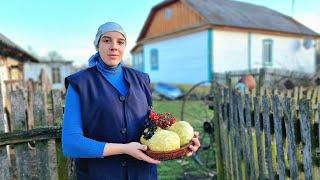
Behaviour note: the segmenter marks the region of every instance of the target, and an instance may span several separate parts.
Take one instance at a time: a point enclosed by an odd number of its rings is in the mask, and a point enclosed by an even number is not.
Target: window
[[[60,68],[56,67],[53,67],[52,70],[52,82],[53,84],[57,83],[61,83],[61,81]]]
[[[144,70],[144,63],[142,58],[142,54],[135,54],[133,57],[133,67],[138,70],[143,72]]]
[[[159,69],[158,64],[158,50],[156,49],[152,49],[151,52],[150,58],[151,70],[157,70]]]
[[[263,40],[262,59],[264,67],[265,66],[271,66],[273,62],[273,40],[269,39],[265,40]]]
[[[169,9],[169,8],[165,10],[165,18],[166,20],[170,20],[172,17],[172,9]]]

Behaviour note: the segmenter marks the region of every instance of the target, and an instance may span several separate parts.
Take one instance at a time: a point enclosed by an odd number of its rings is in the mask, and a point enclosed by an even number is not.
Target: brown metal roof
[[[189,5],[196,11],[203,16],[208,24],[219,26],[225,26],[242,28],[263,30],[280,32],[291,33],[309,36],[313,36],[320,37],[320,34],[312,30],[290,17],[273,10],[266,7],[230,0],[181,0]],[[140,34],[137,41],[140,41],[143,37],[147,30],[153,15],[154,15],[155,11],[169,4],[170,4],[175,2],[179,0],[165,0],[152,8],[147,20],[146,21]]]
[[[189,4],[197,11],[206,18],[206,19],[210,24],[226,26],[238,27],[258,29],[293,33],[314,36],[320,36],[319,34],[300,23],[290,17],[280,13],[274,10],[261,6],[236,1],[226,0],[184,0]]]

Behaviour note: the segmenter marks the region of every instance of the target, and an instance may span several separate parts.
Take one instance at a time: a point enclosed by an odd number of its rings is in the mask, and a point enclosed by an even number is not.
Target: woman
[[[109,22],[100,26],[96,35],[94,43],[97,53],[89,59],[89,68],[69,76],[65,79],[65,83],[67,90],[62,138],[63,151],[65,156],[76,158],[77,178],[80,179],[157,179],[157,173],[156,166],[160,161],[152,159],[143,153],[148,147],[139,143],[139,139],[142,133],[146,118],[152,104],[149,78],[147,74],[123,66],[121,62],[126,45],[126,36],[121,26],[113,22]],[[198,138],[193,138],[194,144],[189,147],[193,152],[197,151],[200,145]]]

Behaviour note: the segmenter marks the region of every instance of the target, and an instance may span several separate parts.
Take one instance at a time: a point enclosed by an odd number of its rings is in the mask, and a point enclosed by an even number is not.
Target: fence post
[[[52,103],[53,111],[53,125],[60,125],[62,124],[63,114],[63,106],[62,102],[61,91],[59,90],[53,90],[51,91],[52,95],[52,101],[53,105]]]
[[[243,158],[245,161],[245,179],[249,179],[250,171],[252,170],[250,166],[248,150],[247,143],[246,144],[245,126],[243,108],[242,101],[242,97],[241,95],[237,93],[236,96],[237,102],[237,106],[239,118],[239,128],[241,140],[242,152],[244,157]]]
[[[280,180],[284,180],[286,175],[285,170],[284,153],[283,148],[282,133],[282,129],[279,109],[280,107],[279,97],[276,95],[275,94],[272,98],[273,116],[274,123],[275,127],[276,145],[277,164],[279,177]]]
[[[12,129],[15,130],[27,130],[26,113],[26,104],[25,104],[23,92],[20,90],[16,90],[18,91],[12,91],[10,95],[11,95],[12,113]],[[21,143],[23,144],[18,144],[14,146],[15,150],[15,155],[16,163],[18,174],[18,179],[33,179],[32,174],[33,170],[32,169],[32,165],[30,168],[30,162],[32,162],[32,160],[30,150],[27,143]]]
[[[274,179],[274,174],[272,164],[272,153],[271,148],[272,150],[271,143],[270,125],[269,112],[269,108],[267,96],[263,96],[262,99],[263,118],[263,122],[265,134],[265,153],[266,157],[265,158],[267,163],[268,175],[269,179],[272,180]]]
[[[230,122],[228,116],[228,108],[229,96],[228,89],[224,88],[223,95],[224,93],[224,97],[223,108],[224,106],[223,113],[223,117],[224,137],[226,142],[225,144],[226,164],[227,164],[226,168],[225,172],[226,171],[225,175],[227,176],[226,179],[232,179],[231,160],[232,155],[230,154],[229,137],[231,131],[228,130],[230,129],[229,122]]]
[[[61,140],[56,140],[56,149],[58,165],[58,169],[59,179],[64,178],[71,179],[75,179],[75,166],[74,161],[73,159],[64,157],[62,151]],[[61,91],[59,90],[52,90],[51,93],[52,98],[53,116],[53,124],[57,125],[61,125],[63,120],[63,113]]]
[[[306,100],[300,100],[299,104],[300,116],[300,121],[302,137],[303,151],[303,165],[304,169],[305,179],[309,180],[313,179],[312,176],[312,165],[311,146],[311,131],[309,119],[309,110],[308,101]]]
[[[262,85],[264,84],[265,76],[266,72],[265,74],[265,69],[261,68],[263,69],[260,69],[258,81],[257,85],[258,83],[257,92],[257,96],[260,95],[261,95],[261,90],[263,89]]]
[[[249,95],[245,95],[245,115],[246,119],[245,119],[247,131],[248,139],[247,144],[248,150],[248,154],[250,169],[250,179],[256,179],[255,166],[254,158],[252,134],[251,123],[251,115],[250,104],[250,100]]]
[[[58,167],[57,160],[58,154],[56,148],[56,140],[54,139],[52,139],[48,141],[48,145],[49,163],[50,176],[51,180],[59,179],[58,178]],[[46,113],[47,124],[50,126],[57,125],[54,123],[54,119],[48,117],[47,111],[45,111]],[[47,93],[48,92],[44,91],[45,96],[45,99],[52,99],[52,97],[48,98],[47,97]],[[47,110],[47,105],[49,104],[46,104],[46,106],[45,110]],[[47,100],[46,102],[48,102]],[[53,118],[53,115],[52,116]]]
[[[236,137],[237,137],[235,132],[236,132],[234,121],[234,111],[237,111],[232,107],[234,107],[233,98],[233,94],[231,89],[229,87],[229,100],[228,98],[229,104],[229,117],[231,140],[231,149],[230,147],[232,154],[232,159],[231,164],[232,162],[232,167],[233,179],[240,179],[238,175],[237,166],[238,157],[239,155],[237,157],[238,152],[237,150]],[[239,166],[242,164],[238,165]]]
[[[48,148],[48,142],[49,141],[46,140],[42,141],[38,141],[36,142],[36,146],[37,172],[38,178],[43,179],[50,179],[49,159]],[[46,108],[45,95],[43,91],[37,90],[33,95],[33,109],[34,123],[34,127],[39,127],[46,126],[47,124],[46,119],[47,115],[45,110]]]
[[[33,129],[34,127],[33,109],[33,91],[29,90],[27,92],[28,96],[27,105],[27,111],[28,117],[27,115],[28,125],[28,129]]]
[[[0,179],[10,179],[9,162],[9,160],[8,155],[6,150],[6,146],[0,146],[0,162],[1,166],[0,171]],[[5,132],[5,124],[6,122],[4,118],[4,114],[3,99],[1,88],[1,83],[0,85],[0,134]]]
[[[286,98],[284,102],[284,106],[285,122],[286,133],[288,138],[288,152],[290,163],[290,178],[294,180],[295,180],[299,179],[299,175],[298,170],[296,152],[296,144],[294,130],[294,124],[293,120],[292,111],[290,103],[290,99]]]
[[[264,171],[263,158],[262,156],[263,154],[261,138],[260,123],[260,111],[258,99],[257,97],[254,97],[254,111],[255,129],[256,134],[257,150],[258,162],[259,174],[258,176],[260,180],[265,179],[264,176],[265,176]]]
[[[228,71],[225,75],[227,87],[231,89],[232,83],[232,81],[229,73]]]
[[[221,139],[220,135],[219,112],[219,103],[221,102],[221,98],[219,93],[219,89],[221,88],[216,87],[214,88],[213,89],[214,97],[217,97],[215,98],[214,99],[214,116],[213,120],[214,124],[214,127],[216,127],[214,133],[215,131],[215,135],[216,149],[216,163],[218,178],[218,180],[222,180],[224,179],[224,175],[223,172],[224,172],[223,168],[221,146],[220,139]]]
[[[243,179],[242,168],[242,154],[244,150],[242,149],[241,140],[241,136],[239,130],[240,130],[240,126],[238,116],[238,112],[237,103],[238,105],[237,98],[237,94],[236,90],[234,90],[232,91],[233,105],[234,109],[233,110],[233,121],[234,127],[235,141],[237,150],[237,165],[238,177],[239,179]]]
[[[226,175],[227,171],[226,164],[227,166],[226,159],[227,158],[226,155],[225,143],[226,143],[224,139],[224,134],[223,121],[223,117],[222,113],[223,111],[221,102],[218,107],[219,107],[219,111],[218,109],[219,115],[218,119],[219,123],[220,139],[221,158],[222,163],[223,167],[222,170],[223,168],[223,174]]]

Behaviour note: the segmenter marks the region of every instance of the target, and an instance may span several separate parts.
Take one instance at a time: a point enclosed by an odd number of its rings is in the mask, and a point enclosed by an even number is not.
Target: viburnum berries
[[[152,110],[151,109],[149,116],[149,120],[154,123],[155,123],[157,127],[159,127],[163,129],[166,129],[176,122],[176,118],[170,113],[166,112],[167,113],[162,113],[160,114]]]
[[[162,129],[167,129],[173,124],[176,122],[176,118],[170,113],[166,112],[167,113],[158,113],[152,110],[150,112],[144,128],[143,135],[143,137],[147,140],[151,138],[154,134],[157,129],[157,127],[160,127]]]

